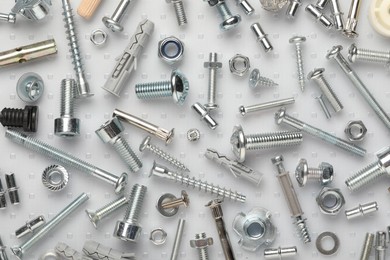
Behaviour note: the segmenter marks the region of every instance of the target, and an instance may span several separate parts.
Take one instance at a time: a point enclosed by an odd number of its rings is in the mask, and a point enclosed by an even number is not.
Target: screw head
[[[220,24],[220,28],[223,30],[229,30],[237,26],[241,21],[241,16],[239,15],[235,15],[225,20]]]
[[[348,60],[353,63],[354,62],[356,61],[357,49],[356,45],[354,43],[352,44],[351,45],[348,50]]]
[[[171,80],[170,78],[171,83],[173,96],[175,103],[182,105],[184,102],[188,94],[189,90],[189,83],[187,79],[184,74],[181,71],[177,70],[173,70],[171,74]]]
[[[256,88],[258,86],[260,77],[261,77],[259,69],[255,68],[255,70],[254,68],[250,74],[249,81],[249,86],[252,88]]]
[[[295,176],[298,183],[300,187],[306,186],[305,185],[307,181],[308,169],[308,164],[306,159],[300,159],[298,166],[296,167]]]
[[[354,38],[358,37],[359,34],[355,31],[350,29],[344,29],[342,32],[343,35],[349,38]]]
[[[122,32],[123,30],[123,26],[121,24],[106,16],[102,18],[102,20],[105,26],[109,29],[114,32]]]
[[[55,125],[54,129],[55,135],[62,137],[72,137],[80,135],[80,120],[77,118],[72,118],[63,117],[59,118],[55,118]]]
[[[115,229],[113,235],[118,238],[124,241],[136,242],[138,240],[142,230],[142,227],[138,225],[134,225],[134,224],[122,221],[117,221]]]
[[[279,155],[271,159],[272,164],[277,165],[283,162],[284,160],[283,156],[281,155]]]
[[[237,157],[238,161],[242,162],[245,160],[246,148],[245,149],[246,144],[246,140],[243,129],[242,129],[241,125],[238,125],[234,126],[232,135],[230,140],[231,146],[231,148],[235,156]]]
[[[322,162],[319,166],[319,169],[323,170],[321,176],[320,181],[322,185],[326,185],[332,182],[334,178],[334,170],[332,165],[326,162]]]
[[[284,107],[280,108],[275,114],[275,120],[277,124],[281,124],[283,121],[286,114],[286,108]]]
[[[118,179],[115,185],[115,193],[118,194],[122,193],[126,186],[128,181],[128,177],[127,173],[123,172],[125,173],[122,173],[120,177]]]
[[[383,148],[377,152],[376,156],[377,156],[379,164],[385,169],[388,174],[390,174],[390,147],[385,147]]]
[[[307,77],[308,79],[309,80],[321,77],[324,74],[322,73],[326,70],[323,68],[315,68],[314,70],[309,73]]]
[[[239,108],[239,111],[242,116],[245,116],[247,112],[244,106],[242,104]]]
[[[117,117],[113,117],[111,120],[107,121],[98,129],[95,132],[104,143],[109,143],[107,142],[113,143],[121,132],[125,129],[124,128],[122,124]]]
[[[22,259],[23,255],[23,252],[21,248],[19,247],[13,247],[11,248],[10,248],[12,252],[18,259]]]
[[[43,80],[41,76],[37,74],[32,72],[28,72],[28,73],[23,74],[19,79],[17,83],[16,89],[18,97],[25,102],[31,103],[37,101],[42,95],[44,91],[44,84]]]
[[[172,128],[169,132],[167,136],[165,141],[166,145],[170,144],[172,142],[174,135],[174,128]]]
[[[142,142],[139,148],[139,151],[142,152],[143,152],[150,143],[151,137],[149,136],[147,136]]]
[[[301,43],[306,41],[306,37],[302,36],[297,36],[293,37],[289,39],[289,43],[295,43],[293,44]]]
[[[186,191],[184,190],[182,190],[181,193],[181,198],[184,206],[187,207],[188,207],[189,203],[190,203],[190,200],[188,195]]]
[[[86,213],[89,218],[89,219],[95,228],[96,229],[97,229],[97,225],[100,219],[98,217],[95,212],[89,210],[85,210]]]
[[[327,59],[333,58],[340,53],[343,48],[341,45],[336,45],[338,46],[333,46],[331,50],[329,51],[328,52],[326,56]]]

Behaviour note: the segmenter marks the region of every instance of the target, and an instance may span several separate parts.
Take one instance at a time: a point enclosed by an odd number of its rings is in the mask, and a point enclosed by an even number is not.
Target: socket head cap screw
[[[309,73],[307,78],[309,79],[307,80],[311,80],[319,77],[323,75],[323,72],[326,70],[323,68],[317,68],[315,69]]]
[[[86,213],[89,218],[89,219],[95,228],[97,228],[97,225],[100,219],[98,217],[95,213],[95,212],[89,210],[85,210]]]
[[[126,222],[122,221],[118,221],[116,224],[115,233],[114,231],[114,236],[124,241],[136,242],[141,234],[142,228],[141,226]]]
[[[286,114],[286,108],[284,107],[280,108],[275,114],[275,119],[277,124],[281,124]]]
[[[390,147],[386,147],[378,151],[376,155],[377,155],[378,161],[382,167],[386,170],[387,174],[389,174],[390,176]]]
[[[117,117],[113,117],[112,119],[106,122],[98,129],[95,132],[104,143],[114,143],[119,134],[125,129]]]
[[[239,125],[235,126],[234,126],[232,135],[230,141],[232,149],[232,151],[241,163],[242,162],[245,160],[246,148],[246,140],[244,132],[241,126]]]
[[[302,36],[296,36],[294,37],[293,37],[289,39],[289,43],[295,43],[293,44],[305,42],[306,41],[306,37]]]
[[[223,30],[229,30],[237,26],[241,21],[241,16],[239,15],[235,15],[225,20],[220,24],[220,28]]]
[[[358,50],[355,44],[351,44],[351,45],[348,50],[348,60],[351,62],[355,62],[356,60],[357,50]]]
[[[336,45],[338,46],[333,46],[331,50],[329,51],[328,52],[326,56],[327,59],[333,58],[340,53],[343,48],[341,45]]]
[[[62,117],[60,118],[56,118],[55,121],[55,135],[63,137],[71,137],[80,135],[80,120],[77,118]]]
[[[300,159],[299,163],[296,169],[295,174],[296,179],[300,187],[306,186],[305,185],[307,181],[308,169],[309,169],[308,164],[306,159]]]
[[[193,240],[190,240],[190,246],[193,248],[207,248],[209,246],[213,245],[213,238],[209,237],[207,238],[201,238]]]
[[[181,105],[183,104],[188,94],[189,90],[189,83],[187,79],[184,75],[183,73],[178,70],[174,70],[171,75],[171,80],[170,78],[172,88],[172,92],[175,103],[177,103]]]
[[[151,137],[149,136],[147,136],[142,142],[139,148],[139,151],[142,152],[143,152],[150,143]]]
[[[123,26],[121,24],[106,16],[102,18],[103,23],[104,23],[107,28],[114,32],[122,32],[123,30]]]
[[[334,177],[334,170],[332,165],[326,162],[322,162],[319,166],[319,169],[323,170],[321,176],[320,181],[322,185],[327,185],[333,181]]]

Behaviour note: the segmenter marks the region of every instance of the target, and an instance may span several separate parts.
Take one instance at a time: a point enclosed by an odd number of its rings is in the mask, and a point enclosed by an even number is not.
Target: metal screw
[[[366,233],[366,234],[362,250],[360,258],[360,260],[369,260],[371,251],[373,246],[374,240],[374,234],[370,233]]]
[[[173,128],[169,131],[162,128],[156,125],[150,123],[140,118],[134,116],[121,110],[115,109],[113,113],[113,117],[117,117],[121,120],[133,125],[157,137],[158,138],[164,140],[168,145],[173,140],[174,134],[174,128]]]
[[[319,10],[313,5],[311,4],[307,6],[306,6],[305,10],[309,13],[314,17],[316,18],[316,20],[320,22],[324,27],[328,29],[332,27],[332,21]]]
[[[114,236],[120,239],[125,241],[136,242],[141,234],[142,228],[139,224],[139,220],[144,199],[145,195],[146,195],[147,187],[139,184],[135,184],[132,188],[129,197],[128,203],[128,207],[126,211],[124,219],[121,221],[117,221],[116,226],[114,232]]]
[[[296,13],[298,9],[302,4],[302,1],[300,0],[292,0],[291,2],[290,0],[288,7],[287,6],[286,16],[289,18],[295,18]]]
[[[6,196],[5,194],[6,192],[3,187],[1,180],[0,181],[0,209],[3,209],[7,207]]]
[[[176,260],[179,254],[179,250],[182,239],[184,228],[185,220],[183,219],[179,219],[178,226],[177,228],[174,242],[170,258],[170,260]]]
[[[245,161],[246,151],[249,150],[256,150],[273,148],[278,147],[291,146],[301,144],[303,140],[302,133],[297,131],[295,132],[278,132],[261,134],[257,134],[245,135],[241,125],[237,125],[233,128],[233,132],[231,138],[230,137],[231,148],[238,161],[241,162]]]
[[[251,28],[256,37],[258,42],[260,42],[266,53],[273,50],[273,45],[272,47],[271,43],[268,38],[268,34],[265,33],[262,28],[260,24],[257,22],[258,23],[253,23],[251,26]]]
[[[199,179],[195,179],[194,177],[189,177],[188,175],[184,175],[171,171],[167,168],[154,162],[154,163],[149,176],[156,176],[162,178],[168,179],[186,186],[199,189],[199,191],[210,192],[211,194],[215,194],[219,196],[229,198],[233,200],[241,202],[245,202],[246,196],[239,193],[231,191],[230,189],[222,188],[216,185],[207,183],[207,181],[203,181]]]
[[[14,13],[0,13],[0,21],[2,21],[10,23],[15,24],[16,20],[16,14]]]
[[[210,208],[211,209],[212,217],[214,218],[216,225],[220,241],[224,255],[226,260],[234,260],[235,258],[232,246],[230,240],[229,235],[226,229],[225,223],[223,217],[223,213],[221,205],[223,201],[224,200],[218,199],[214,199],[209,202],[205,206]]]
[[[187,96],[189,91],[189,83],[186,77],[178,70],[174,70],[171,74],[170,80],[158,82],[138,84],[135,85],[135,93],[139,99],[150,99],[168,97],[173,97],[175,103],[176,103],[182,106]]]
[[[303,218],[303,214],[304,214],[302,210],[297,196],[289,174],[285,169],[283,163],[284,160],[282,154],[271,159],[272,163],[277,167],[279,173],[277,176],[290,210],[291,216],[296,219],[294,223],[297,227],[300,234],[301,238],[304,243],[308,243],[312,241],[311,240],[309,232],[306,225],[306,219]]]
[[[224,0],[216,0],[218,1],[207,0],[210,6],[215,6],[223,20],[224,21],[220,24],[220,28],[223,30],[229,30],[237,26],[241,21],[241,16],[237,14],[233,16],[230,10],[226,4]]]
[[[317,84],[333,108],[336,113],[341,111],[343,108],[343,106],[335,93],[328,82],[327,81],[322,73],[326,70],[323,68],[317,68],[319,69],[315,69],[308,74],[308,79],[310,80],[314,80]]]
[[[113,212],[120,208],[128,203],[128,199],[124,196],[122,196],[112,201],[95,211],[87,210],[85,211],[94,227],[97,228],[98,224],[101,220],[109,215]]]
[[[61,211],[54,217],[41,229],[30,238],[22,244],[18,246],[12,247],[11,249],[13,253],[18,259],[22,259],[25,252],[29,249],[49,232],[64,220],[79,207],[90,198],[84,193],[79,196]]]
[[[8,260],[8,257],[6,253],[6,246],[4,246],[2,241],[0,237],[0,260]]]
[[[127,165],[131,172],[135,172],[139,171],[142,167],[142,163],[141,161],[121,134],[125,128],[123,126],[117,117],[113,117],[112,119],[106,122],[98,129],[95,132],[101,140],[105,143],[109,143],[115,149],[122,159]]]
[[[383,63],[388,68],[390,68],[390,52],[388,51],[381,51],[371,50],[367,49],[357,48],[355,44],[351,44],[350,48],[348,50],[348,60],[352,63],[358,60],[360,60],[370,62]]]
[[[376,201],[364,204],[361,205],[360,203],[357,207],[347,210],[345,210],[345,214],[348,220],[358,217],[360,217],[379,210],[377,202],[374,202]]]
[[[166,0],[167,4],[172,3],[174,7],[177,20],[179,26],[183,26],[183,25],[187,24],[187,19],[186,14],[184,8],[183,1],[179,0]]]
[[[316,4],[315,5],[316,7],[322,10],[323,9],[324,9],[328,2],[328,0],[317,0]]]
[[[333,20],[334,25],[336,29],[337,30],[341,31],[344,27],[343,14],[340,9],[339,2],[338,0],[330,0],[331,2],[331,17]]]
[[[375,260],[386,260],[386,233],[383,231],[377,231],[375,237]]]
[[[160,148],[150,143],[151,137],[147,136],[142,142],[138,150],[142,152],[146,149],[158,156],[177,168],[183,171],[189,172],[189,169],[181,162],[180,161],[164,151]]]
[[[355,174],[347,179],[345,183],[351,191],[356,191],[362,187],[367,185],[382,176],[386,175],[390,175],[390,168],[389,164],[390,160],[390,147],[385,147],[380,150],[376,153],[377,158],[376,162],[370,164],[364,168],[360,170]]]
[[[38,106],[25,106],[24,109],[8,108],[4,108],[0,113],[0,122],[3,126],[10,127],[17,127],[22,129],[27,132],[36,132],[38,125]]]
[[[132,1],[130,0],[121,0],[111,17],[106,16],[102,18],[102,21],[107,28],[114,32],[119,32],[123,31],[123,26],[121,25],[121,21],[122,21],[127,10],[129,6]]]
[[[36,73],[32,72],[27,72],[22,75],[19,79],[16,86],[16,91],[19,98],[23,101],[27,103],[32,103],[37,101],[42,95],[44,91],[44,83],[42,77]]]
[[[303,63],[303,59],[302,55],[301,44],[306,41],[306,37],[300,36],[296,36],[289,39],[289,43],[291,43],[295,45],[296,53],[296,60],[298,72],[298,82],[302,92],[304,92],[305,88],[305,77]]]
[[[7,187],[7,189],[11,203],[11,204],[15,205],[20,203],[20,201],[18,191],[19,187],[17,187],[14,173],[10,173],[12,174],[5,174],[5,178]]]
[[[349,38],[354,38],[358,37],[358,32],[357,34],[356,29],[358,21],[358,17],[360,12],[360,8],[361,2],[360,0],[352,0],[351,3],[347,20],[346,25],[343,31],[342,30],[343,35],[344,35]]]
[[[89,86],[84,73],[84,66],[82,60],[81,52],[79,46],[73,14],[73,10],[70,4],[70,0],[62,0],[63,14],[65,24],[66,32],[67,37],[69,41],[70,51],[72,58],[77,81],[77,87],[78,93],[77,97],[82,98],[89,97],[93,95],[90,91]]]
[[[76,88],[76,81],[73,79],[63,79],[61,82],[61,91],[60,118],[56,118],[54,122],[54,131],[56,135],[63,137],[72,137],[80,135],[80,120],[74,117],[74,101],[76,93],[75,94]]]
[[[318,167],[319,168],[309,168],[306,159],[300,159],[298,166],[296,167],[295,176],[298,183],[301,187],[305,186],[306,183],[308,179],[311,179],[319,181],[322,185],[326,185],[332,182],[334,177],[334,173],[333,166],[328,163],[324,162],[321,163]]]
[[[281,259],[285,257],[291,257],[296,255],[297,253],[297,247],[295,246],[291,246],[293,247],[286,247],[272,248],[268,248],[264,250],[264,255],[265,259],[273,259],[278,258],[276,259]]]
[[[190,246],[197,249],[199,254],[199,260],[207,260],[209,259],[208,254],[208,247],[212,245],[213,245],[213,238],[209,237],[207,239],[206,233],[202,232],[204,233],[199,233],[195,235],[195,240],[190,240]]]
[[[254,113],[252,112],[260,111],[272,108],[283,106],[295,103],[295,99],[293,97],[291,98],[281,99],[254,105],[246,106],[241,105],[239,108],[239,111],[242,116],[244,116],[249,113]]]
[[[275,115],[275,119],[277,124],[282,124],[280,123],[286,124],[294,128],[307,133],[311,135],[319,138],[340,148],[358,155],[361,156],[365,156],[366,150],[352,144],[329,133],[301,121],[296,118],[292,117],[286,113],[286,110],[283,106]]]
[[[21,227],[15,231],[15,236],[18,238],[20,238],[28,234],[32,233],[37,229],[46,223],[44,216],[39,216],[30,221],[27,221],[26,224]],[[1,260],[1,257],[0,259]]]
[[[317,100],[321,107],[327,119],[330,119],[331,117],[331,115],[329,111],[327,106],[326,105],[323,98],[323,94],[321,94],[321,95],[314,98]]]
[[[253,89],[254,89],[260,86],[261,87],[271,87],[278,86],[278,84],[273,81],[273,80],[266,77],[260,75],[260,73],[259,69],[253,69],[250,75],[249,80],[249,87]]]
[[[210,53],[209,56],[209,60],[208,62],[204,62],[204,67],[209,69],[209,74],[208,95],[208,103],[204,105],[207,110],[212,110],[218,108],[218,106],[216,103],[216,88],[217,70],[221,68],[222,68],[222,63],[217,61],[217,53]]]
[[[198,102],[196,102],[196,103],[192,105],[193,110],[198,113],[201,117],[201,118],[208,126],[210,128],[213,130],[218,126],[218,124],[210,114],[210,111],[209,111],[202,105]]]
[[[101,169],[74,156],[69,153],[63,151],[59,149],[49,145],[39,140],[14,130],[8,129],[5,134],[6,138],[10,139],[13,142],[21,145],[29,149],[42,154],[63,164],[68,165],[77,169],[85,172],[89,174],[114,186],[115,190],[115,193],[121,193],[126,186],[128,177],[126,173],[122,173],[119,177]]]
[[[187,208],[190,202],[188,195],[186,192],[187,191],[182,190],[181,193],[181,198],[171,200],[168,202],[166,202],[161,205],[163,209],[175,208],[180,206],[183,205]]]

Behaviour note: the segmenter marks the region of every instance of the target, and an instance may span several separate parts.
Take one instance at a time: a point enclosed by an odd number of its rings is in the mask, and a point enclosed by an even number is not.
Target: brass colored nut
[[[231,73],[241,77],[245,75],[249,71],[250,67],[250,61],[248,57],[240,54],[236,54],[236,55],[232,57],[229,61],[229,66]]]
[[[361,120],[355,120],[353,121],[349,121],[346,127],[344,132],[345,132],[347,136],[350,141],[362,141],[365,136],[367,132],[367,129],[364,124]]]
[[[345,200],[344,197],[341,192],[340,189],[334,188],[323,187],[317,197],[316,200],[321,212],[324,214],[329,215],[337,215],[345,204]]]
[[[179,61],[183,58],[184,50],[184,44],[177,38],[173,36],[172,36],[165,38],[158,43],[158,57],[168,64],[173,64]]]

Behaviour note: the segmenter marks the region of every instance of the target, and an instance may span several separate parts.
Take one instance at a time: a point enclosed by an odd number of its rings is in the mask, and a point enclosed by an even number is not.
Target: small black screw
[[[36,132],[38,123],[38,106],[25,106],[25,108],[23,109],[9,108],[5,108],[1,111],[0,116],[0,122],[3,126],[8,127],[21,127],[26,132]]]

